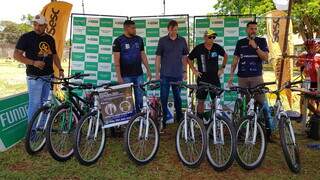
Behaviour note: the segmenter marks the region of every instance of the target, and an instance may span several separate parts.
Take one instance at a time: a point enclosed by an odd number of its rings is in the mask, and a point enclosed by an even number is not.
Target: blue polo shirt
[[[114,40],[113,47],[113,52],[120,52],[120,64],[121,76],[123,77],[138,76],[143,74],[142,66],[142,62],[141,51],[144,51],[144,45],[143,40],[142,38],[138,36],[130,37],[131,38],[124,36],[126,35],[122,35],[120,36]]]
[[[234,55],[239,57],[238,70],[238,74],[237,72],[238,77],[252,77],[261,76],[263,67],[262,66],[262,61],[263,61],[258,55],[255,49],[250,46],[249,45],[249,39],[247,38],[243,38],[238,41],[235,50]],[[265,38],[261,38],[257,37],[254,39],[256,43],[262,51],[269,52],[266,40]]]
[[[174,40],[170,39],[169,35],[168,35],[159,39],[158,46],[156,51],[156,55],[161,56],[161,67],[160,72],[161,76],[180,78],[183,77],[183,65],[182,60],[183,56],[187,56],[189,52],[187,44],[185,38],[178,35],[176,39]]]

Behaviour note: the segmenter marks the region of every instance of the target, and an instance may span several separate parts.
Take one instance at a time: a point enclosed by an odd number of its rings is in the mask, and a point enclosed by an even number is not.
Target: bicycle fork
[[[138,138],[141,139],[139,138],[144,138],[144,140],[147,140],[148,138],[149,127],[150,123],[148,119],[149,119],[150,110],[148,105],[148,101],[146,96],[143,96],[143,111],[146,112],[146,118],[141,120],[140,121],[139,130],[139,134]],[[144,132],[143,131],[143,130],[144,124],[146,128]]]
[[[96,140],[98,134],[100,122],[99,123],[100,117],[100,113],[99,102],[98,97],[96,94],[94,97],[94,107],[92,112],[97,111],[97,118],[95,123],[94,134],[94,140]],[[92,127],[94,122],[93,123],[93,118],[91,115],[91,119],[89,121],[89,125],[87,134],[87,138],[89,138],[91,134]]]

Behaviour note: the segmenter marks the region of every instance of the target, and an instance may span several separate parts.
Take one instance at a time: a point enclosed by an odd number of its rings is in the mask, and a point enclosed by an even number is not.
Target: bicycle
[[[205,157],[207,145],[207,135],[205,127],[202,120],[196,116],[193,112],[195,108],[193,104],[194,95],[195,91],[201,89],[196,85],[188,85],[181,82],[173,82],[169,84],[180,86],[178,88],[186,88],[190,90],[187,100],[188,104],[186,111],[184,113],[184,118],[179,122],[178,127],[176,133],[176,150],[180,159],[184,165],[190,168],[194,168],[199,166]]]
[[[62,99],[56,96],[53,91],[55,83],[56,84],[61,84],[62,82],[67,80],[80,78],[80,74],[76,74],[72,76],[67,78],[59,78],[51,76],[56,80],[50,79],[52,80],[50,80],[39,77],[37,77],[48,83],[50,83],[50,90],[48,98],[46,101],[34,114],[28,125],[26,136],[25,144],[25,148],[28,154],[33,155],[39,152],[44,148],[46,141],[45,131],[47,126],[50,115],[54,109],[56,107],[62,103]]]
[[[106,142],[106,133],[105,129],[109,127],[103,120],[101,108],[100,101],[99,93],[114,91],[112,88],[113,84],[111,83],[101,85],[92,87],[94,90],[90,93],[93,98],[93,105],[87,114],[81,118],[76,128],[73,147],[75,152],[75,156],[77,160],[78,160],[80,164],[88,166],[93,164],[97,162],[102,155],[104,151]],[[97,89],[102,88],[103,87],[103,91]]]
[[[294,130],[292,126],[291,120],[296,118],[298,117],[293,115],[297,114],[297,112],[287,111],[284,110],[280,97],[280,93],[285,89],[291,89],[291,86],[297,84],[301,84],[302,82],[303,81],[299,81],[295,82],[291,82],[285,83],[285,86],[284,86],[278,90],[273,91],[269,91],[269,93],[277,95],[276,96],[276,100],[275,104],[273,108],[275,112],[275,116],[274,117],[276,122],[278,122],[281,146],[285,157],[286,162],[290,170],[295,173],[299,173],[299,172],[301,168],[299,152],[298,143],[297,145]]]
[[[149,88],[150,90],[154,90],[160,87],[159,84],[161,80],[154,80],[146,83],[138,87],[144,92],[143,99],[143,107],[140,112],[135,115],[129,122],[125,131],[124,138],[124,147],[130,159],[139,165],[144,165],[148,163],[153,160],[157,153],[159,146],[160,137],[159,134],[159,130],[157,124],[161,126],[162,122],[158,120],[161,119],[161,105],[158,99],[152,96],[148,98],[147,93]],[[151,149],[146,149],[149,147]]]
[[[50,116],[46,130],[47,148],[49,153],[55,160],[63,162],[69,160],[72,156],[74,152],[73,147],[72,140],[71,140],[77,123],[82,115],[83,117],[92,105],[92,98],[85,96],[87,97],[82,98],[77,94],[73,91],[77,89],[83,90],[92,88],[92,84],[88,83],[73,83],[68,81],[68,79],[65,79],[62,84],[63,88],[61,89],[64,90],[65,101],[60,105],[55,108]],[[90,76],[87,74],[82,74],[78,77]]]
[[[246,117],[239,125],[236,132],[236,154],[235,158],[238,163],[241,167],[245,169],[250,170],[254,169],[260,166],[265,156],[266,148],[267,144],[265,135],[264,130],[264,123],[263,125],[264,118],[262,110],[263,108],[257,105],[255,101],[255,96],[269,92],[269,89],[265,86],[275,84],[275,82],[271,82],[265,83],[260,84],[255,87],[251,88],[243,88],[235,86],[230,88],[231,91],[239,91],[246,92],[250,99],[248,103]],[[255,150],[258,152],[251,152]]]
[[[210,122],[207,128],[207,158],[211,166],[217,171],[223,171],[231,167],[232,163],[233,164],[236,146],[235,139],[235,130],[232,124],[232,120],[228,118],[228,117],[225,113],[222,108],[221,101],[221,95],[225,90],[208,83],[200,82],[201,88],[206,90],[215,94],[215,99],[213,103],[213,108],[209,111],[211,111],[211,115],[209,120]]]

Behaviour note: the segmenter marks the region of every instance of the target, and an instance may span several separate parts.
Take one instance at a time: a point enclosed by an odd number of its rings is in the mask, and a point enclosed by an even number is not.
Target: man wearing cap
[[[231,86],[233,81],[234,72],[238,66],[238,82],[240,87],[247,88],[251,88],[263,83],[263,61],[267,61],[269,52],[266,40],[265,38],[256,37],[257,29],[257,24],[254,20],[247,23],[247,27],[246,31],[247,33],[247,37],[239,40],[236,45],[233,62],[231,68],[230,78],[228,81],[228,85]],[[265,95],[263,93],[262,95],[256,96],[256,100],[262,105],[264,114],[266,120],[267,138],[268,141],[273,142],[271,138],[271,133],[275,128],[275,124],[273,120],[269,106],[265,99]]]
[[[171,86],[174,100],[174,105],[176,113],[176,118],[179,122],[183,118],[181,109],[182,103],[180,95],[180,90],[178,86],[174,85],[170,85],[171,82],[176,82],[186,80],[187,76],[186,66],[187,64],[188,46],[186,40],[182,37],[178,35],[178,23],[174,20],[170,20],[167,26],[168,31],[168,35],[164,36],[159,39],[158,46],[156,52],[156,79],[161,79],[160,96],[161,102],[163,109],[163,128],[166,128],[167,114],[169,110],[167,106],[168,102],[170,87]]]
[[[212,84],[220,88],[220,82],[219,77],[224,73],[224,69],[226,65],[228,57],[223,48],[218,44],[214,42],[217,35],[213,30],[209,29],[204,33],[204,42],[196,46],[191,52],[188,57],[188,63],[193,73],[197,78],[197,84],[200,86],[199,82],[204,82]],[[197,108],[198,116],[199,118],[203,119],[204,107],[204,102],[206,99],[209,91],[199,90],[196,95],[198,100],[198,104]],[[221,67],[219,69],[218,60],[219,56],[224,56],[223,62]],[[210,95],[212,102],[216,96],[211,91]],[[197,69],[194,67],[193,62],[194,59],[196,59]]]
[[[59,70],[59,76],[62,77],[64,76],[64,71],[61,66],[59,57],[57,55],[55,43],[53,37],[44,32],[47,26],[47,21],[43,15],[36,15],[33,20],[33,31],[23,34],[19,39],[16,45],[14,53],[14,58],[18,61],[22,63],[26,64],[26,70],[28,91],[29,95],[28,116],[28,121],[30,121],[34,113],[47,99],[49,94],[50,88],[50,81],[54,72],[53,69],[53,62]]]

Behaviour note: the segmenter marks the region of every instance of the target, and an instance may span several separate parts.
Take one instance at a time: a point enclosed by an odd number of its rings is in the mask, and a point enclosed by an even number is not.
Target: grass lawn
[[[300,174],[296,175],[290,172],[285,162],[279,143],[273,144],[268,144],[266,157],[261,167],[252,171],[243,170],[236,162],[231,168],[224,172],[215,172],[205,160],[198,169],[189,169],[183,166],[179,160],[175,150],[175,133],[176,125],[170,125],[166,134],[161,136],[160,147],[156,157],[150,164],[143,166],[137,166],[132,162],[128,158],[122,147],[123,139],[117,138],[107,139],[106,151],[98,163],[90,167],[83,166],[79,165],[77,161],[73,159],[65,163],[58,162],[52,159],[49,154],[45,151],[36,156],[30,156],[24,151],[24,147],[22,143],[11,149],[6,152],[0,153],[0,179],[29,179],[125,179],[320,179],[319,158],[320,152],[306,148],[306,144],[311,142],[301,136],[297,136],[300,147],[300,152],[302,164],[302,170]]]
[[[176,125],[170,125],[165,135],[161,135],[160,147],[157,156],[152,162],[145,166],[137,166],[129,160],[123,148],[123,138],[108,138],[106,150],[103,156],[98,163],[90,167],[81,166],[74,158],[64,164],[53,160],[45,150],[37,156],[30,156],[25,152],[23,143],[18,144],[17,146],[5,152],[0,153],[0,179],[302,179],[306,180],[311,179],[320,179],[320,151],[308,149],[306,145],[313,142],[300,135],[297,137],[300,148],[300,153],[302,164],[302,169],[299,175],[292,174],[286,165],[279,141],[275,144],[268,144],[266,157],[261,167],[252,171],[248,171],[244,170],[235,162],[229,170],[219,173],[214,171],[205,160],[200,167],[196,169],[189,169],[185,167],[179,161],[175,148],[175,133]],[[25,68],[18,68],[18,63],[10,63],[0,60],[0,97],[4,97],[11,94],[15,94],[26,90],[25,77]],[[273,81],[274,77],[273,72],[269,71],[264,74],[266,81]],[[299,100],[296,95],[294,98],[294,109],[298,109]],[[275,97],[271,96],[267,96],[272,101]],[[295,128],[299,129],[299,124],[295,124]]]

